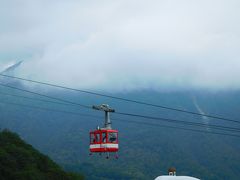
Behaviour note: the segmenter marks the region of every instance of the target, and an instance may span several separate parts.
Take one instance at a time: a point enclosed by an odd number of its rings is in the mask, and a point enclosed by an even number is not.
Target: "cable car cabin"
[[[93,106],[93,109],[103,111],[105,112],[105,120],[103,128],[99,128],[98,126],[97,130],[93,131],[90,132],[90,145],[89,149],[90,151],[90,155],[93,153],[99,153],[100,155],[103,153],[107,153],[107,158],[109,158],[109,153],[111,152],[115,152],[115,156],[118,160],[118,156],[117,153],[119,148],[118,141],[118,132],[117,130],[113,130],[111,126],[110,116],[110,112],[115,112],[115,110],[110,108],[108,105],[104,104],[103,104],[99,106]]]
[[[118,143],[118,132],[117,130],[107,129],[101,129],[97,130],[90,132],[90,152],[93,153],[102,153],[117,152],[119,148]]]

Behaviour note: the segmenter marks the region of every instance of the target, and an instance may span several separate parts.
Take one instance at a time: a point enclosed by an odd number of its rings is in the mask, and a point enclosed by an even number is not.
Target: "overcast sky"
[[[17,61],[24,60],[16,75],[33,79],[56,83],[74,87],[91,89],[126,90],[145,89],[152,88],[156,89],[169,88],[179,89],[184,88],[233,89],[240,89],[240,0],[155,0],[150,1],[136,0],[98,0],[94,1],[66,0],[0,0],[0,70]]]

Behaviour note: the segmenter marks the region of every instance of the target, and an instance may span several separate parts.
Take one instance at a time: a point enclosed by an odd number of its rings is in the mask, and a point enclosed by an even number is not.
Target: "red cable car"
[[[118,131],[116,130],[106,130],[101,129],[97,130],[90,132],[90,152],[96,152],[100,153],[105,152],[117,152],[118,150]]]
[[[118,157],[117,153],[119,148],[118,141],[118,131],[111,128],[110,113],[111,112],[115,112],[114,109],[110,109],[108,105],[102,104],[104,105],[97,106],[93,106],[93,109],[105,111],[105,123],[103,128],[99,128],[99,127],[95,130],[90,132],[90,145],[89,149],[90,151],[90,155],[92,155],[92,153],[107,153],[107,158],[109,158],[109,153],[115,152],[115,157],[118,158]]]

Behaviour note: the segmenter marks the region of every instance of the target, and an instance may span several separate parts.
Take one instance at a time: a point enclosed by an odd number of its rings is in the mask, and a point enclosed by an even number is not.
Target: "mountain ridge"
[[[32,145],[27,144],[22,140],[21,140],[17,134],[13,133],[8,130],[4,130],[0,132],[0,179],[5,180],[12,179],[25,180],[23,179],[42,180],[56,180],[60,179],[65,180],[83,180],[83,176],[79,174],[69,173],[64,172],[60,167],[45,155],[42,154],[31,146]]]

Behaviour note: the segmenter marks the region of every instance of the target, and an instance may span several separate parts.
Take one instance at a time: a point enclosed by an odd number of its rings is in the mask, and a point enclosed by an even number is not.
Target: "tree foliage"
[[[79,180],[84,179],[82,175],[72,173],[68,173],[62,170],[60,166],[55,163],[47,156],[42,154],[35,149],[30,145],[26,143],[21,139],[20,139],[18,135],[7,130],[3,130],[0,134],[0,179],[4,180],[9,179],[27,180],[25,179],[34,180],[60,180],[58,179],[65,180]]]

